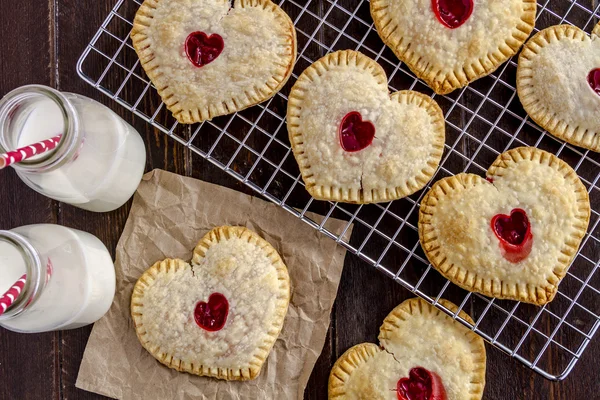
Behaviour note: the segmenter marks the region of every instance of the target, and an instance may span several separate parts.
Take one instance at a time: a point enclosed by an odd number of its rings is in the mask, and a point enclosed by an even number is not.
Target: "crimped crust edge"
[[[380,347],[372,343],[361,343],[350,348],[336,361],[331,370],[328,382],[328,398],[333,399],[342,398],[346,395],[345,386],[353,371],[378,353],[382,351]]]

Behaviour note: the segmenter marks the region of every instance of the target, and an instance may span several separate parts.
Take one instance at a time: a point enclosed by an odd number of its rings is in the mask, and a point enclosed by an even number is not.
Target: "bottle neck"
[[[9,231],[0,231],[0,241],[12,246],[20,253],[25,269],[26,278],[25,283],[21,293],[0,317],[0,322],[17,316],[23,312],[39,298],[46,282],[46,272],[42,270],[42,263],[39,253],[25,237],[16,233]]]
[[[47,139],[61,133],[62,137],[56,148],[46,153],[12,165],[16,170],[28,173],[40,173],[53,170],[71,161],[79,151],[83,138],[80,132],[78,115],[73,105],[64,94],[52,88],[40,85],[27,85],[14,90],[7,94],[0,102],[0,153],[5,153],[33,143],[23,143],[25,130],[38,130],[42,133],[51,129],[58,129],[46,136],[35,141]],[[52,114],[49,119],[59,123],[60,127],[49,127],[44,125],[47,121],[43,112]],[[40,121],[36,126],[36,120]]]

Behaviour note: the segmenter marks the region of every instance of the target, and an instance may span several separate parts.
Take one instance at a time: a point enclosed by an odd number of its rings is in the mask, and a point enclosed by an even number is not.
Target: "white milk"
[[[12,317],[7,314],[0,316],[0,325],[11,330],[21,332],[37,332],[77,328],[94,322],[103,316],[109,309],[115,295],[115,274],[113,262],[106,248],[101,241],[91,234],[57,225],[42,224],[19,227],[10,231],[20,235],[28,241],[38,253],[41,261],[41,294],[20,313]],[[0,288],[9,288],[23,273],[27,259],[17,251],[13,245],[0,241],[0,251],[7,250],[6,256],[0,257]]]
[[[77,130],[80,143],[76,143],[75,134],[64,135],[62,140],[72,142],[76,151],[57,162],[55,167],[41,170],[31,166],[16,165],[15,168],[21,179],[33,189],[49,197],[87,210],[99,212],[110,211],[120,207],[132,196],[140,182],[143,174],[146,159],[145,146],[138,132],[112,111],[103,105],[83,96],[69,93],[60,93],[48,88],[37,86],[18,88],[19,96],[25,96],[20,110],[14,106],[19,114],[12,122],[1,121],[5,129],[1,132],[7,143],[11,143],[16,147],[21,147],[47,139],[66,132],[69,125],[63,114],[63,109],[74,110],[74,115],[67,115],[71,122],[78,121],[77,127],[70,132]],[[44,155],[37,156],[29,160],[42,160],[57,154],[53,151]],[[6,111],[4,119],[11,119],[11,113]],[[58,93],[54,99],[46,93]],[[10,100],[11,93],[5,97]],[[60,106],[61,101],[67,105]]]
[[[0,239],[0,296],[10,289],[14,283],[26,273],[26,264],[22,253],[17,246],[9,242]]]

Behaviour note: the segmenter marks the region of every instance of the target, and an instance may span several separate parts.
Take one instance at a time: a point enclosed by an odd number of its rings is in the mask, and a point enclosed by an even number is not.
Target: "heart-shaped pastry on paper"
[[[371,14],[378,32],[383,41],[418,77],[422,79],[437,93],[444,94],[465,86],[471,82],[491,73],[516,53],[530,34],[534,27],[537,4],[535,0],[372,0],[370,4]]]
[[[428,303],[421,299],[414,298],[405,301],[389,313],[380,329],[379,340],[382,347],[369,343],[362,343],[351,348],[342,355],[333,366],[329,380],[329,400],[367,399],[372,400],[481,400],[485,384],[486,356],[485,346],[482,338]],[[440,298],[439,303],[455,314],[459,309],[449,301]],[[458,315],[473,325],[472,319],[462,310]]]
[[[419,234],[421,244],[430,262],[441,274],[462,288],[496,298],[509,299],[542,305],[553,300],[560,283],[571,263],[587,230],[591,211],[587,190],[572,168],[553,154],[535,148],[519,147],[500,154],[487,172],[487,180],[477,175],[463,173],[437,181],[421,202],[419,217]]]
[[[131,35],[134,47],[147,74],[152,81],[165,104],[179,122],[189,124],[236,112],[269,99],[281,89],[291,75],[296,55],[296,35],[294,26],[288,15],[278,6],[269,0],[234,0],[233,8],[229,0],[145,0],[136,15]]]
[[[569,25],[552,26],[539,32],[528,41],[520,54],[517,72],[517,89],[520,100],[525,110],[536,123],[553,135],[572,144],[600,152],[600,24],[598,24],[590,36],[579,28]]]
[[[143,347],[162,363],[171,368],[193,374],[229,380],[249,380],[257,377],[282,328],[289,302],[290,290],[288,271],[277,251],[266,241],[255,233],[243,227],[225,227],[214,228],[203,237],[196,247],[191,264],[179,259],[167,259],[156,263],[141,276],[134,287],[131,304],[131,311],[137,335]]]
[[[293,87],[289,96],[287,118],[290,142],[308,192],[316,199],[360,203],[369,203],[389,201],[407,196],[423,188],[436,171],[443,152],[445,137],[445,125],[442,111],[433,99],[414,91],[402,91],[389,94],[386,74],[382,67],[372,59],[356,51],[346,50],[328,54],[313,64],[302,73]]]

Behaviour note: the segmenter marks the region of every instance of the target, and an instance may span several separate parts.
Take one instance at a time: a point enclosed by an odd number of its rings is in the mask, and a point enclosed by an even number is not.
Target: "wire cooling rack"
[[[275,0],[290,16],[298,29],[298,59],[291,81],[271,100],[236,114],[191,126],[178,125],[166,109],[140,65],[129,38],[132,21],[142,0],[119,0],[82,54],[77,67],[80,76],[96,88],[158,129],[343,246],[377,269],[472,329],[490,343],[550,380],[562,380],[567,376],[583,353],[600,324],[600,277],[595,273],[599,266],[600,238],[598,223],[600,219],[600,156],[554,139],[528,119],[519,102],[515,90],[516,59],[507,62],[491,75],[447,96],[436,95],[409,71],[380,40],[374,28],[367,0]],[[539,147],[558,155],[575,169],[588,189],[593,210],[588,233],[554,301],[543,307],[488,298],[462,290],[440,276],[429,264],[419,244],[417,230],[418,204],[430,186],[410,197],[385,204],[357,205],[315,201],[306,192],[290,148],[285,121],[287,94],[300,73],[313,62],[329,52],[340,49],[356,49],[377,60],[388,72],[390,90],[414,89],[435,97],[443,110],[447,121],[446,146],[441,165],[433,180],[465,171],[483,175],[498,154],[514,147],[527,145]],[[543,0],[538,2],[537,30],[560,23],[572,24],[590,32],[600,16],[596,0],[558,1]],[[473,317],[475,325],[465,321],[437,302],[442,297],[452,300]],[[348,221],[341,233],[330,230],[328,220],[335,217]],[[348,240],[345,234],[354,223],[352,239]],[[307,211],[317,211],[322,217],[309,217]]]

